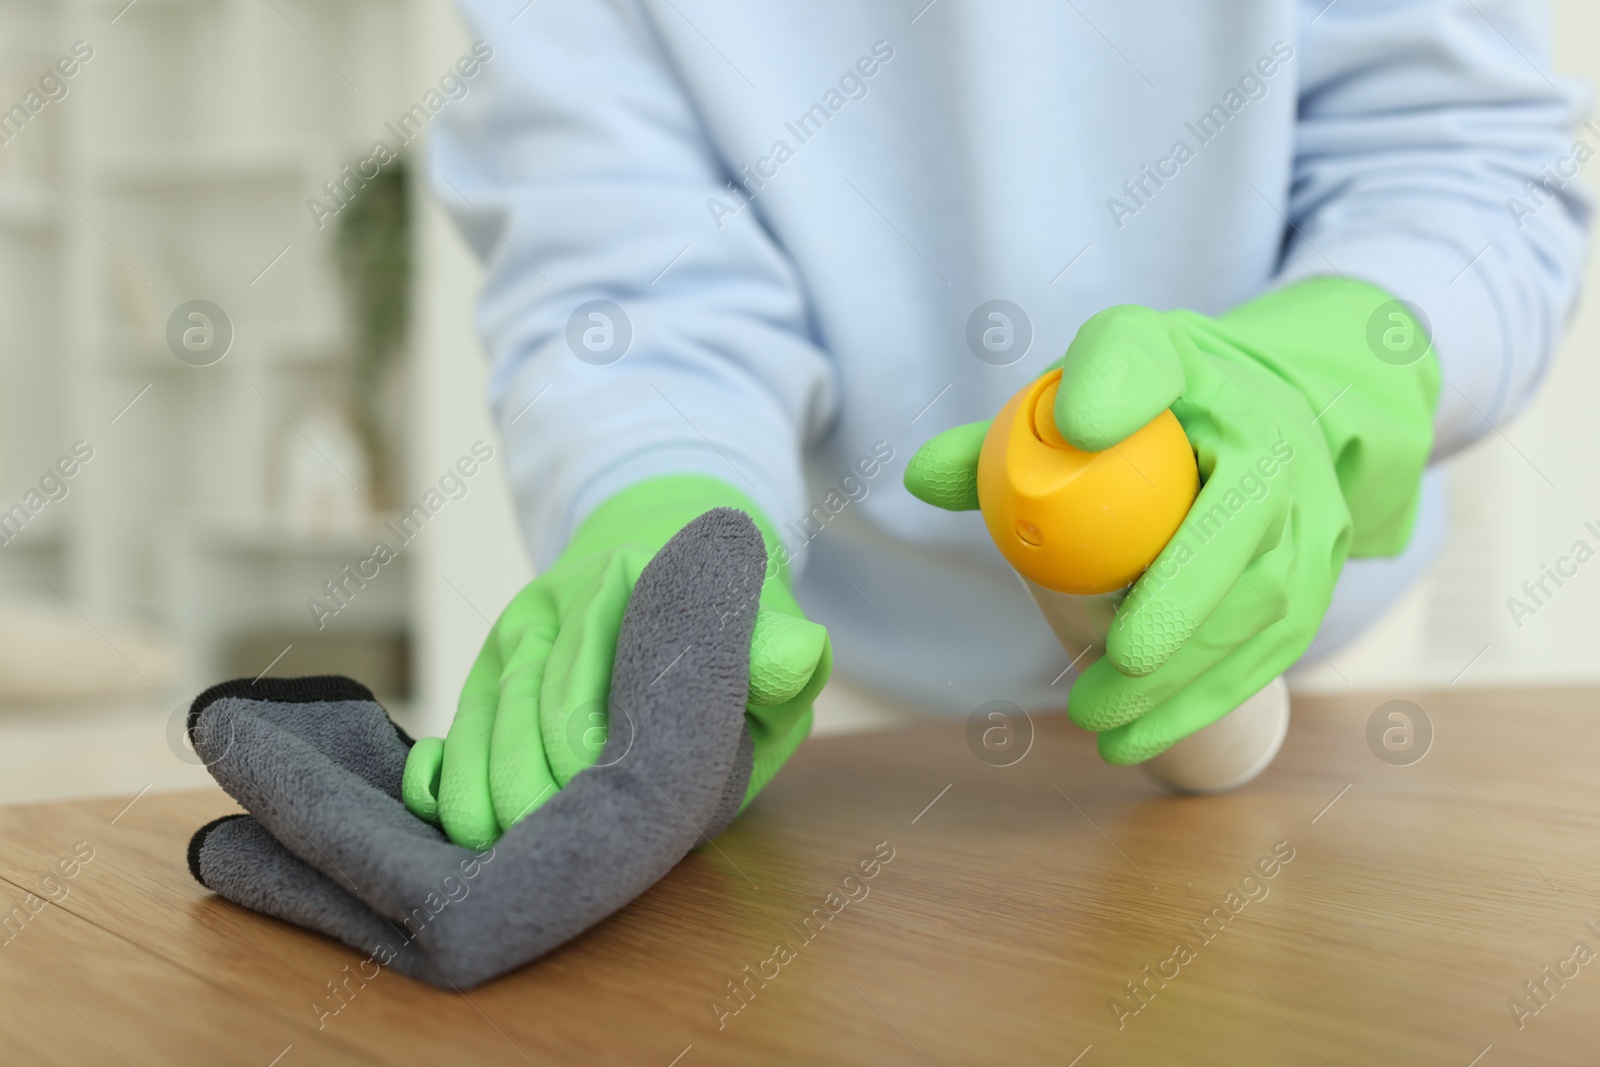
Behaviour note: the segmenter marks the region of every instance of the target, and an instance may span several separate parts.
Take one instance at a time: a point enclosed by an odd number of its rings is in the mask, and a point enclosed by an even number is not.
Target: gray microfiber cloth
[[[753,746],[744,726],[750,643],[767,559],[759,533],[745,513],[725,508],[707,512],[686,527],[645,567],[625,612],[613,668],[609,714],[631,718],[633,730],[612,730],[600,760],[481,853],[453,844],[435,827],[409,814],[401,800],[401,775],[411,742],[363,686],[342,677],[240,680],[213,687],[194,701],[189,720],[191,738],[219,784],[251,814],[225,817],[200,828],[189,845],[190,870],[201,884],[238,904],[334,937],[407,975],[441,986],[469,987],[529,962],[618,910],[654,884],[694,846],[724,829],[738,811],[751,770]]]

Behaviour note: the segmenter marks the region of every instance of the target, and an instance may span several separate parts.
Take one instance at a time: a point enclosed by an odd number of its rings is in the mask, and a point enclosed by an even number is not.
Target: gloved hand
[[[485,851],[469,851],[407,812],[401,801],[403,772],[411,743],[364,686],[342,677],[236,679],[208,689],[190,706],[188,737],[218,783],[251,814],[216,819],[194,833],[187,854],[194,879],[235,903],[340,939],[377,963],[444,988],[471,986],[537,958],[621,908],[652,886],[697,844],[718,834],[736,816],[754,759],[746,706],[750,650],[766,560],[761,535],[744,512],[719,507],[689,523],[645,566],[619,628],[609,706],[637,726],[626,738],[613,733],[602,760]]]
[[[1101,757],[1114,764],[1141,763],[1229,712],[1287,668],[1310,646],[1347,556],[1397,555],[1411,536],[1441,375],[1432,349],[1404,366],[1380,358],[1368,342],[1368,322],[1379,316],[1385,329],[1419,328],[1385,292],[1363,283],[1320,277],[1268,294],[1215,319],[1187,311],[1162,313],[1134,305],[1111,308],[1086,321],[1064,357],[1054,419],[1066,441],[1089,452],[1111,448],[1170,406],[1195,450],[1203,485],[1196,502],[1173,538],[1129,592],[1107,637],[1106,654],[1075,681],[1067,710],[1076,724],[1098,732]],[[953,511],[978,508],[976,469],[987,422],[954,428],[927,442],[906,467],[905,485],[919,499]]]
[[[402,790],[406,807],[418,817],[440,824],[455,843],[482,849],[550,799],[580,771],[597,763],[611,730],[631,731],[634,724],[608,722],[607,703],[620,623],[639,574],[660,548],[691,520],[714,507],[731,506],[750,514],[770,547],[779,543],[773,529],[745,496],[711,477],[670,475],[634,485],[604,503],[586,519],[558,560],[514,597],[492,629],[466,681],[447,738],[420,738],[407,758]],[[747,723],[756,754],[745,802],[765,785],[809,732],[812,701],[828,679],[832,660],[826,629],[806,620],[788,588],[786,568],[768,565],[753,638]]]

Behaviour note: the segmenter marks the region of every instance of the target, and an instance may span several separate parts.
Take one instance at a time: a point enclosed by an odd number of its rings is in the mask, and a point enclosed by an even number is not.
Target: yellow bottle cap
[[[1010,399],[991,425],[981,451],[978,469],[978,498],[989,533],[1007,561],[1023,576],[1048,589],[1082,596],[1110,592],[1132,583],[1174,535],[1197,495],[1199,480],[1194,454],[1179,422],[1168,410],[1124,440],[1103,452],[1084,452],[1067,443],[1055,426],[1053,411],[1061,374],[1056,370],[1023,388]]]

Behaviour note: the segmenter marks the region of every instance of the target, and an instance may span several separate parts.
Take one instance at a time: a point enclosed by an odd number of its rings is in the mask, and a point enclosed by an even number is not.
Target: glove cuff
[[[638,544],[654,554],[681,529],[704,512],[720,507],[734,508],[748,514],[761,534],[768,556],[767,581],[763,587],[761,607],[804,617],[790,590],[789,555],[773,524],[746,495],[722,481],[700,474],[658,476],[635,484],[610,497],[585,518],[562,553],[563,560],[580,558],[628,544]]]
[[[1318,277],[1270,292],[1221,316],[1216,323],[1258,363],[1297,387],[1317,414],[1314,419],[1328,444],[1342,492],[1353,519],[1351,556],[1391,556],[1400,553],[1409,539],[1420,497],[1420,482],[1433,442],[1433,419],[1441,384],[1440,364],[1423,327],[1406,305],[1374,285],[1340,278]],[[1390,337],[1402,337],[1408,344],[1390,344]]]

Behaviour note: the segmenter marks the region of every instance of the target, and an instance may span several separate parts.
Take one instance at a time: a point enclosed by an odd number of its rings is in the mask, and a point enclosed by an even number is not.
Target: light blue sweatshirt
[[[1370,281],[1425,310],[1445,372],[1435,459],[1454,452],[1513,415],[1536,388],[1575,298],[1590,203],[1570,177],[1582,94],[1550,73],[1547,9],[1533,0],[1075,0],[1071,4],[1019,0],[760,0],[460,0],[471,30],[494,50],[470,96],[441,115],[432,155],[436,189],[489,269],[478,322],[492,361],[489,397],[502,432],[521,522],[537,566],[549,564],[590,509],[629,484],[668,472],[710,474],[749,494],[782,529],[800,560],[797,596],[832,631],[840,670],[882,690],[961,713],[996,697],[1032,706],[1064,704],[1067,660],[989,540],[978,515],[943,513],[913,499],[900,484],[905,460],[935,432],[993,415],[1013,392],[1061,354],[1089,315],[1123,302],[1218,314],[1273,287],[1332,272]],[[1432,475],[1416,536],[1400,559],[1350,563],[1317,644],[1326,654],[1375,616],[1425,565],[1443,535],[1443,503]]]

